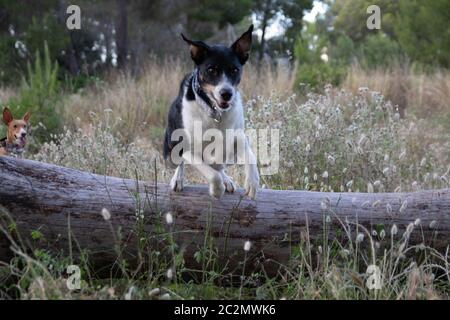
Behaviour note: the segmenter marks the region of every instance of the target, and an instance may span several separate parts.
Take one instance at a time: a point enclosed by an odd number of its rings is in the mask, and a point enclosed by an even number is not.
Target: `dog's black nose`
[[[220,94],[222,99],[227,102],[231,100],[233,93],[232,94],[231,90],[227,89],[222,89],[221,91],[220,89]]]
[[[21,132],[21,137],[24,138],[25,138],[27,134],[23,132],[22,134]]]

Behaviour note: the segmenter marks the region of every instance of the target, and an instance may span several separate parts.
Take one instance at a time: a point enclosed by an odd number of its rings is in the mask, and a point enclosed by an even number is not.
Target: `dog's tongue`
[[[18,139],[19,141],[18,145],[23,148],[24,147],[26,142],[26,138],[20,138]]]

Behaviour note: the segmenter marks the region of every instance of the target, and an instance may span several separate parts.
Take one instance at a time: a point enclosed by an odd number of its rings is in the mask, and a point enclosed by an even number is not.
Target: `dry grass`
[[[409,67],[398,67],[391,70],[387,69],[380,69],[368,72],[356,65],[349,69],[348,74],[342,85],[343,88],[355,93],[362,87],[367,87],[375,91],[382,93],[386,98],[399,106],[401,113],[405,112],[414,114],[421,118],[435,117],[441,124],[445,125],[447,129],[450,129],[450,71],[442,69],[429,74],[422,72],[415,72]]]

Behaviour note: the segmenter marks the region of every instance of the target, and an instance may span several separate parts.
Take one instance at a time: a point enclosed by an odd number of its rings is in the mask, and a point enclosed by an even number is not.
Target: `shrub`
[[[9,104],[14,114],[22,115],[29,110],[31,114],[31,122],[33,126],[33,137],[38,144],[48,140],[50,134],[56,134],[61,127],[61,122],[59,114],[58,105],[60,98],[61,85],[57,77],[58,71],[58,66],[56,62],[52,64],[48,48],[45,44],[43,62],[41,59],[41,55],[37,52],[33,66],[29,63],[27,75],[23,80],[18,96],[10,100]]]
[[[449,139],[429,130],[424,123],[413,118],[403,120],[390,102],[386,102],[381,94],[363,88],[355,95],[345,91],[333,90],[329,85],[323,95],[310,94],[307,102],[299,105],[293,97],[283,102],[275,96],[250,101],[247,112],[247,125],[256,128],[267,127],[280,129],[280,169],[277,175],[265,177],[264,181],[270,188],[289,188],[328,191],[359,191],[364,192],[372,190],[379,192],[401,191],[449,187]]]

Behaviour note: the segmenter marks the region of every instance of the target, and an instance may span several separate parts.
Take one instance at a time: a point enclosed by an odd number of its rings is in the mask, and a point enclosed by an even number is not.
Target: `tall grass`
[[[431,118],[450,131],[450,70],[441,69],[430,73],[415,70],[408,66],[401,66],[391,69],[386,68],[367,71],[357,65],[353,65],[348,71],[346,79],[342,82],[342,87],[354,93],[356,93],[360,87],[367,87],[374,91],[378,91],[384,95],[386,99],[391,101],[400,108],[400,111],[415,115],[421,118]]]

